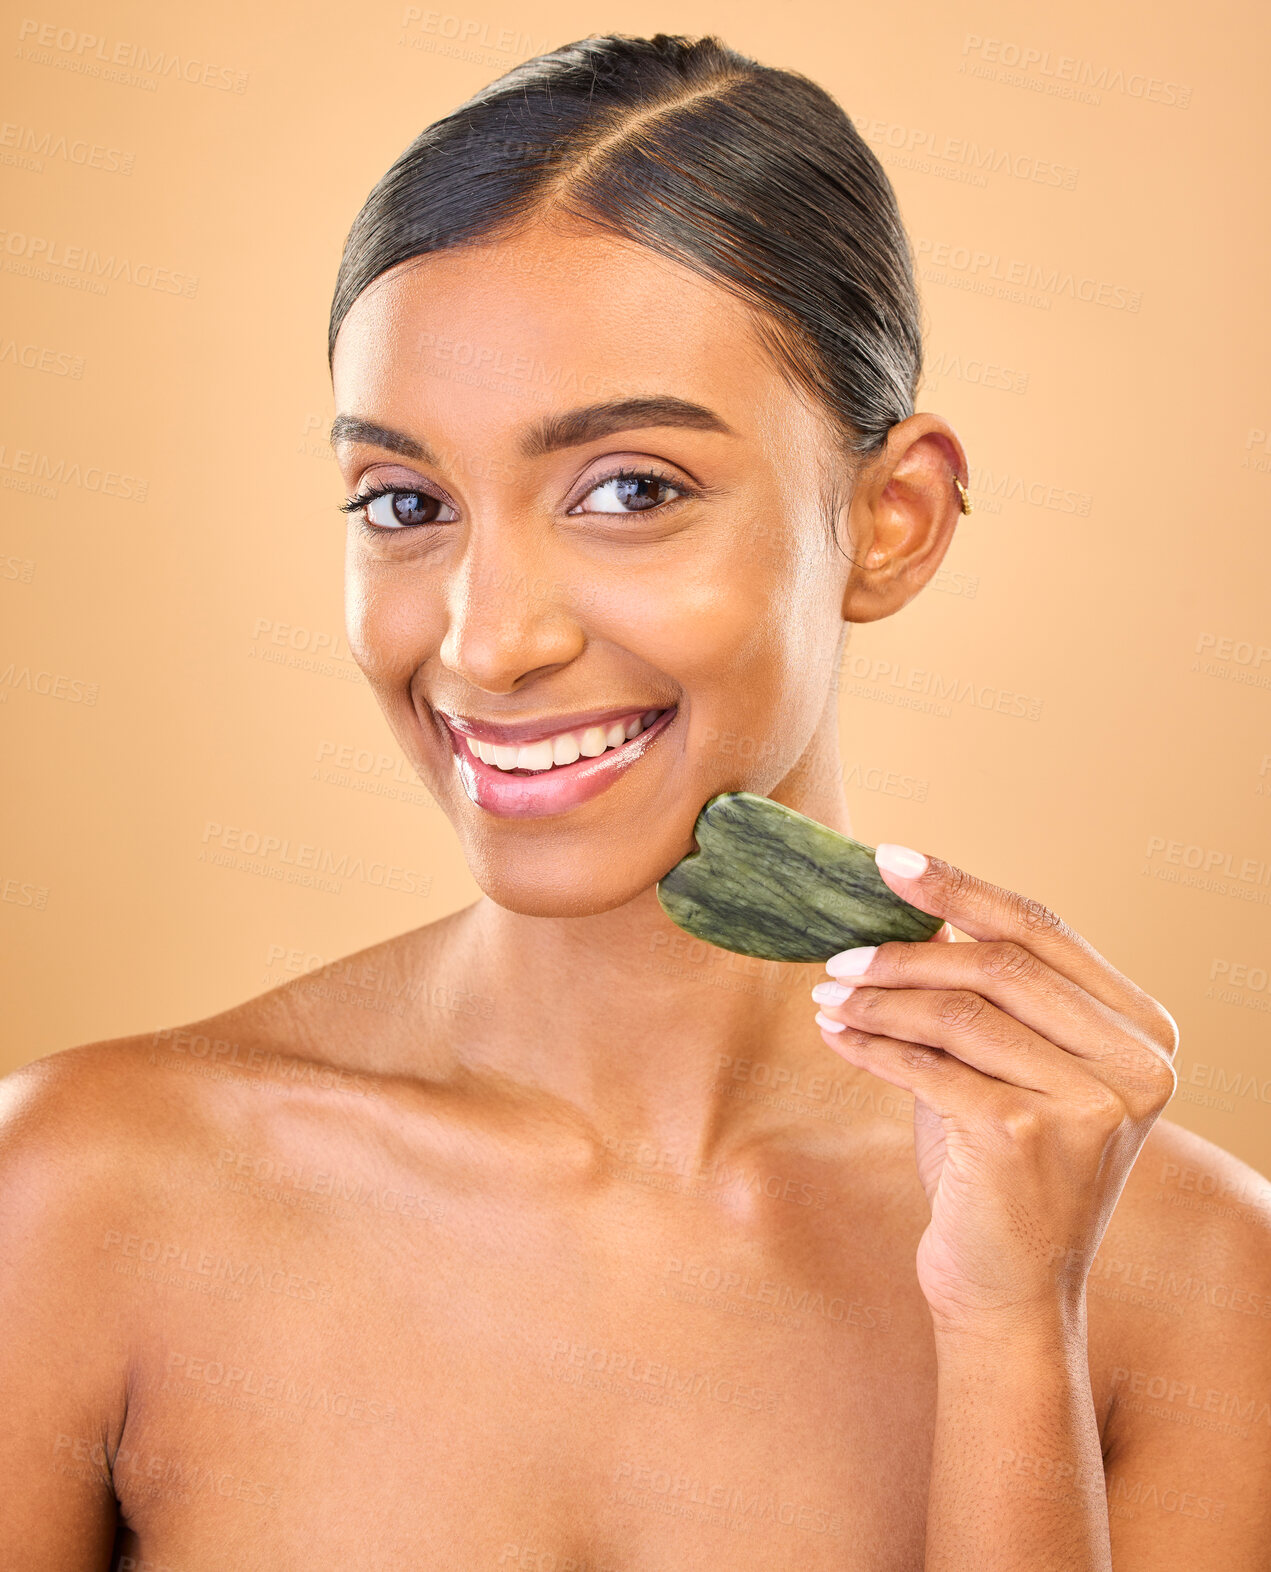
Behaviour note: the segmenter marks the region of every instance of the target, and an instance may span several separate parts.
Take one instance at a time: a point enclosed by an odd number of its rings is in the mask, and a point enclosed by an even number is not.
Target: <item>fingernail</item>
[[[858,976],[867,969],[876,953],[877,946],[852,948],[832,956],[826,963],[826,970],[834,977]]]
[[[882,843],[875,849],[875,859],[878,866],[906,878],[919,877],[928,867],[928,858],[922,853],[894,843]]]
[[[840,1033],[846,1029],[845,1024],[834,1020],[821,1012],[817,1012],[815,1018],[816,1022],[823,1030],[833,1033]]]
[[[840,1005],[848,999],[854,991],[853,987],[836,982],[821,982],[811,990],[811,996],[814,1001],[820,1004],[832,1006]]]

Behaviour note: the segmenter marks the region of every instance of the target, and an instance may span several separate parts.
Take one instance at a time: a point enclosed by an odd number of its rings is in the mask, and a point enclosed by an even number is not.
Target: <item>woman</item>
[[[812,83],[702,40],[591,38],[520,66],[422,135],[373,191],[348,238],[331,316],[335,443],[348,489],[349,641],[403,748],[450,818],[485,894],[475,905],[201,1023],[56,1054],[6,1082],[4,1332],[5,1566],[38,1568],[757,1569],[1253,1568],[1265,1564],[1271,1422],[1269,1188],[1250,1168],[1158,1117],[1174,1086],[1172,1017],[1044,906],[903,846],[878,848],[886,883],[945,924],[936,942],[851,950],[818,968],[758,965],[688,942],[660,912],[653,885],[688,850],[700,806],[724,789],[763,793],[846,833],[834,676],[848,625],[894,614],[936,574],[964,502],[965,454],[946,421],[913,411],[921,342],[909,252],[887,179],[840,109]],[[1174,1204],[1200,1173],[1228,1199],[1206,1212]]]

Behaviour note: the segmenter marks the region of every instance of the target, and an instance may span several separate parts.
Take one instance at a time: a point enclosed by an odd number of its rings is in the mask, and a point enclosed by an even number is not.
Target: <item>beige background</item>
[[[318,964],[466,904],[476,893],[446,822],[407,771],[347,652],[342,631],[340,485],[322,437],[332,415],[324,346],[327,311],[342,239],[365,193],[417,131],[522,57],[594,31],[712,31],[766,63],[800,68],[834,92],[884,159],[920,254],[931,369],[919,405],[948,415],[968,446],[976,503],[936,585],[897,619],[856,630],[840,689],[855,833],[917,845],[1054,906],[1179,1019],[1181,1086],[1169,1116],[1271,1171],[1271,834],[1270,395],[1266,389],[1265,18],[1254,5],[841,5],[836,3],[498,4],[437,11],[381,0],[184,7],[68,3],[5,23],[0,448],[0,713],[7,775],[0,879],[5,1069],[64,1046],[199,1018]],[[300,844],[320,847],[352,870],[325,889],[292,882]],[[256,862],[233,851],[256,835],[290,843]],[[119,275],[104,284],[85,268],[90,251]]]

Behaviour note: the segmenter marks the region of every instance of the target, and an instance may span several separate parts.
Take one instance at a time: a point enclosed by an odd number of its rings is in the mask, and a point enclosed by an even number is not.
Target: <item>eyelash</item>
[[[374,485],[366,491],[349,496],[339,506],[339,512],[346,514],[359,514],[357,524],[362,531],[373,536],[384,536],[426,526],[414,525],[399,525],[396,529],[370,523],[363,510],[371,503],[384,496],[417,494],[435,496],[421,487]],[[632,510],[632,513],[660,511],[678,501],[696,495],[695,491],[684,483],[657,469],[639,469],[624,467],[596,480],[579,501],[583,501],[601,487],[614,481],[660,481],[681,493],[679,497],[650,509]]]
[[[368,490],[349,496],[339,506],[340,513],[360,515],[356,518],[357,527],[365,534],[378,537],[398,533],[404,533],[420,525],[400,525],[395,528],[372,524],[367,518],[364,511],[368,505],[382,497],[400,495],[416,495],[432,497],[446,505],[453,506],[442,498],[422,487],[399,485],[372,485]]]

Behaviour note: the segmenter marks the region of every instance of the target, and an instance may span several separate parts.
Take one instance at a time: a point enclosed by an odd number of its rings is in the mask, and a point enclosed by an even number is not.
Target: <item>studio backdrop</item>
[[[0,1070],[74,1044],[197,1020],[333,959],[461,907],[479,894],[446,821],[400,756],[347,648],[342,611],[343,489],[330,453],[326,322],[341,243],[370,186],[419,131],[521,59],[592,32],[713,34],[765,63],[804,71],[839,99],[892,178],[913,243],[928,339],[919,407],[945,414],[968,447],[973,505],[935,581],[901,615],[853,629],[838,678],[846,791],[858,837],[914,845],[1053,906],[1179,1021],[1179,1089],[1166,1115],[1268,1172],[1271,1101],[1271,394],[1266,383],[1265,16],[1251,5],[838,4],[480,0],[454,10],[393,0],[184,6],[73,0],[8,14],[0,145],[2,187],[0,710],[6,776],[0,885],[5,1021]],[[520,389],[528,404],[553,391],[553,367],[504,361],[495,341],[437,346],[444,376]],[[364,976],[347,985],[367,1012],[401,1009],[391,990]],[[436,1011],[479,1012],[480,1003],[422,980]],[[729,987],[761,989],[764,980],[738,959]],[[1178,1174],[1171,1184],[1203,1193],[1207,1176]]]

